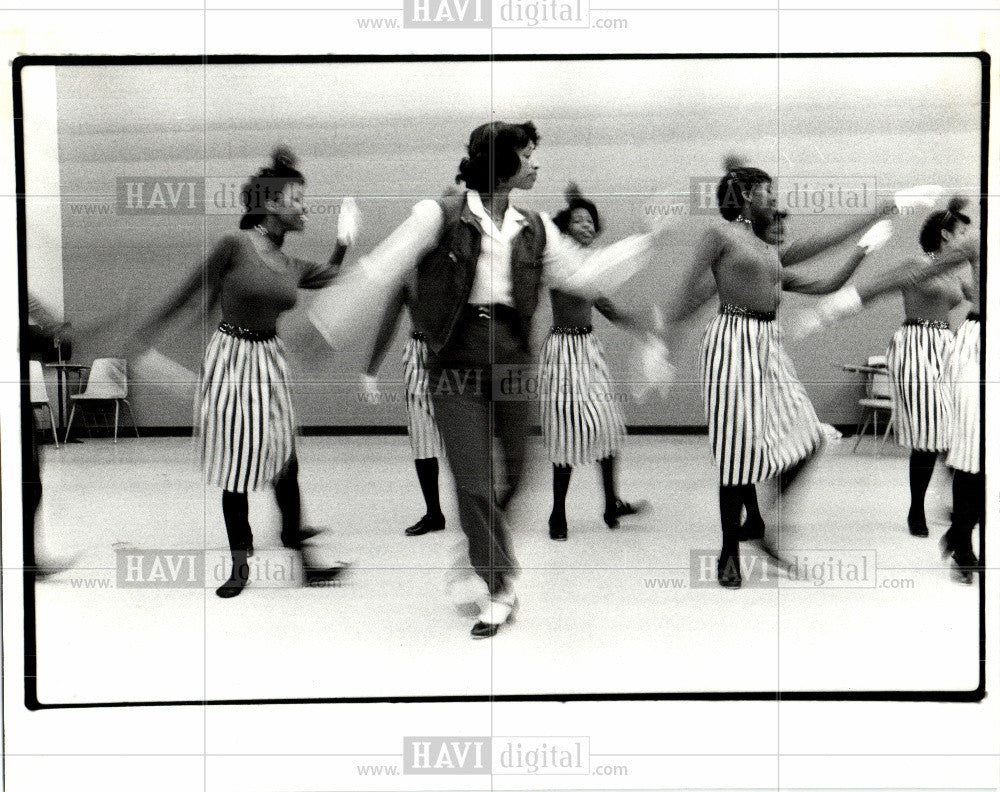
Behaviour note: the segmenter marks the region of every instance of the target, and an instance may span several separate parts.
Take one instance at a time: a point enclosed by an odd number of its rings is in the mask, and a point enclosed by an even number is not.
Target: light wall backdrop
[[[555,212],[567,181],[576,180],[601,208],[608,243],[643,230],[651,207],[687,201],[692,180],[718,181],[724,156],[733,153],[771,173],[790,212],[790,236],[807,235],[844,221],[838,211],[796,207],[789,185],[813,189],[827,185],[875,185],[880,192],[929,183],[974,196],[980,192],[980,62],[974,58],[775,58],[228,65],[78,66],[56,68],[56,120],[61,227],[57,254],[40,242],[29,250],[29,284],[61,282],[62,314],[81,329],[96,321],[119,335],[173,291],[222,235],[237,229],[233,194],[281,142],[298,153],[311,213],[306,231],[286,240],[288,252],[315,260],[326,259],[334,243],[340,197],[355,195],[363,212],[364,231],[349,261],[357,261],[401,222],[417,199],[437,196],[452,182],[470,130],[492,118],[535,122],[543,139],[534,157],[542,169],[534,192],[516,194],[516,204]],[[279,327],[293,368],[297,417],[303,426],[403,425],[402,401],[374,406],[359,399],[357,381],[370,338],[334,354],[305,319],[311,294],[304,294]],[[858,420],[859,381],[839,367],[882,353],[903,316],[901,299],[894,295],[854,319],[788,348],[822,420],[847,425]],[[679,330],[678,379],[668,396],[627,404],[627,419],[634,426],[696,427],[705,424],[697,376],[697,346],[716,300]],[[205,177],[208,198],[231,206],[193,215],[119,213],[114,206],[119,178],[175,179]],[[694,214],[673,219],[669,242],[654,267],[622,294],[638,303],[671,303],[700,233],[718,216]],[[194,382],[171,386],[134,380],[132,396],[140,427],[190,426]],[[196,372],[213,316],[172,326],[156,347]],[[896,235],[856,276],[860,281],[918,251],[917,234],[926,212],[896,219]],[[625,333],[596,318],[613,373],[627,380],[630,345]],[[117,342],[85,330],[77,339],[74,362],[113,352]],[[384,390],[398,389],[405,320],[383,367]],[[827,271],[850,253],[848,243],[804,266]],[[787,316],[813,299],[788,295],[781,312]],[[550,321],[543,303],[533,328],[539,341]]]

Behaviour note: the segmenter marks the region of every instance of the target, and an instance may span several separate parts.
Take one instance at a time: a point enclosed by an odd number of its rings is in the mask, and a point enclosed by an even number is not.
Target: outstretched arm
[[[338,240],[331,256],[326,264],[320,264],[301,259],[294,259],[302,275],[300,281],[300,288],[307,289],[320,289],[326,287],[339,275],[349,246]]]
[[[366,369],[366,375],[370,377],[376,377],[389,346],[396,332],[400,315],[405,303],[406,288],[402,286],[387,304],[378,330],[375,338],[371,354]]]
[[[167,322],[173,319],[201,293],[204,288],[208,294],[207,307],[212,307],[218,299],[220,291],[222,278],[239,243],[237,237],[228,235],[220,241],[201,266],[197,267],[171,296],[165,301],[140,325],[135,334],[135,346],[151,347]]]
[[[849,285],[820,300],[812,310],[805,312],[800,316],[792,333],[793,336],[801,337],[817,331],[841,319],[857,313],[866,305],[886,294],[900,290],[946,271],[971,263],[975,273],[978,269],[979,253],[979,239],[977,234],[971,233],[965,235],[955,249],[939,256],[931,263],[918,259],[911,259],[879,275],[860,288]]]
[[[325,266],[316,265],[305,262],[300,262],[300,271],[304,273],[300,283],[301,288],[312,289],[324,288],[339,274],[348,249],[357,237],[360,224],[360,212],[354,199],[350,197],[345,197],[342,202],[338,219],[338,235],[333,253]]]
[[[668,321],[676,323],[694,314],[717,292],[717,286],[712,270],[714,263],[723,255],[725,248],[725,240],[717,227],[710,227],[703,235],[696,248],[694,257],[682,280],[684,286],[681,299],[671,312]]]
[[[782,264],[788,266],[797,264],[816,256],[830,248],[841,243],[875,223],[879,218],[890,210],[893,205],[892,200],[881,202],[875,211],[853,217],[836,228],[791,243],[783,247],[779,253]]]
[[[603,297],[597,299],[594,303],[594,308],[612,323],[621,327],[631,333],[639,335],[654,330],[651,317],[642,318],[638,315],[626,313],[614,305],[609,299]]]
[[[953,249],[936,257],[934,261],[928,262],[921,259],[911,259],[881,274],[857,290],[862,303],[867,303],[883,295],[921,282],[926,279],[971,263],[974,268],[978,267],[979,257],[979,235],[971,232],[963,236],[959,244]]]
[[[831,293],[842,287],[857,269],[866,256],[866,250],[856,246],[851,254],[843,264],[833,273],[825,277],[812,276],[802,272],[799,268],[791,269],[783,269],[782,274],[782,288],[786,291],[812,295],[822,295]]]

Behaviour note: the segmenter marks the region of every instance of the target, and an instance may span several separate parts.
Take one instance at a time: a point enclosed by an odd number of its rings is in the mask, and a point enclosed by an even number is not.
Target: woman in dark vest
[[[529,349],[530,326],[543,281],[589,297],[598,295],[593,269],[585,270],[557,229],[534,212],[515,208],[510,201],[511,191],[532,189],[539,171],[531,158],[540,139],[534,124],[493,122],[474,129],[470,136],[466,156],[460,164],[457,179],[467,190],[416,204],[408,219],[369,256],[363,267],[372,273],[405,273],[416,269],[416,288],[411,310],[414,327],[428,342],[429,393],[456,485],[460,520],[468,542],[470,563],[485,589],[477,605],[479,617],[472,629],[473,638],[491,637],[512,618],[517,603],[512,582],[518,568],[506,525],[506,512],[523,476],[532,395],[524,387],[534,376]],[[652,242],[641,243],[629,263],[653,249]],[[501,465],[493,464],[493,438],[499,439]]]
[[[301,231],[305,225],[304,180],[289,149],[276,149],[271,165],[260,170],[243,188],[241,195],[245,208],[238,233],[224,236],[207,259],[136,334],[137,342],[150,345],[166,323],[206,292],[206,309],[221,303],[221,322],[206,348],[195,406],[206,482],[222,488],[222,507],[232,558],[232,573],[216,593],[223,598],[238,596],[247,584],[253,544],[248,512],[247,492],[272,487],[281,515],[281,540],[285,547],[302,551],[304,542],[318,532],[302,526],[294,420],[284,348],[276,334],[277,318],[296,304],[298,289],[319,289],[329,284],[339,271],[358,224],[352,200],[344,199],[335,249],[328,263],[318,264],[289,256],[281,250],[287,232]],[[303,552],[306,583],[328,580],[339,573],[343,567],[318,568],[311,565]]]

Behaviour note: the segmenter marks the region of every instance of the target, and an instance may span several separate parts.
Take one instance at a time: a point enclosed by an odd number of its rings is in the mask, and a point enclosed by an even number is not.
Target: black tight
[[[438,479],[439,475],[439,463],[436,457],[415,460],[415,466],[418,479],[425,502],[427,516],[437,517],[442,515],[439,497]]]
[[[908,519],[911,524],[925,526],[926,522],[924,506],[926,493],[932,477],[938,452],[914,450],[910,454],[909,467],[909,483],[911,499],[910,511]]]
[[[281,538],[284,546],[295,549],[301,548],[301,501],[298,480],[298,462],[294,452],[273,487],[277,503],[281,516]],[[224,490],[222,494],[222,508],[230,549],[235,551],[250,550],[254,544],[248,516],[248,497],[246,493],[239,493]]]
[[[945,539],[947,548],[961,556],[968,557],[972,555],[972,532],[975,525],[981,524],[985,505],[984,478],[982,473],[974,474],[956,469],[953,481],[953,499],[952,522]]]

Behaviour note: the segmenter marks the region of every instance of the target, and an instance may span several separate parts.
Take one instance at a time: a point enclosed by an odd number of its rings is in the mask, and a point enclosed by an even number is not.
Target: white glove
[[[381,393],[378,387],[378,382],[377,377],[365,374],[363,377],[363,387],[365,399],[367,402],[375,404],[379,403],[381,399]]]
[[[662,341],[650,334],[644,342],[638,354],[637,372],[638,380],[633,383],[633,391],[636,398],[641,401],[645,400],[651,392],[658,392],[664,399],[668,394],[671,386],[676,377],[676,369],[670,361],[669,349]]]
[[[798,340],[815,333],[841,319],[858,313],[863,306],[859,294],[854,286],[847,286],[819,300],[814,308],[803,311],[789,324],[788,335],[794,340]]]
[[[816,307],[817,313],[821,321],[826,325],[831,324],[838,320],[860,312],[862,305],[860,295],[854,286],[849,285],[819,300]]]
[[[866,256],[881,248],[892,235],[893,227],[891,220],[887,219],[883,219],[870,228],[861,238],[856,245],[865,249]]]
[[[945,194],[944,188],[938,185],[922,185],[897,191],[894,196],[896,207],[901,212],[909,209],[921,207],[929,208],[934,206],[938,198]]]
[[[338,217],[338,231],[337,240],[346,247],[351,246],[356,240],[359,232],[361,216],[358,206],[354,198],[346,196],[342,201]]]

